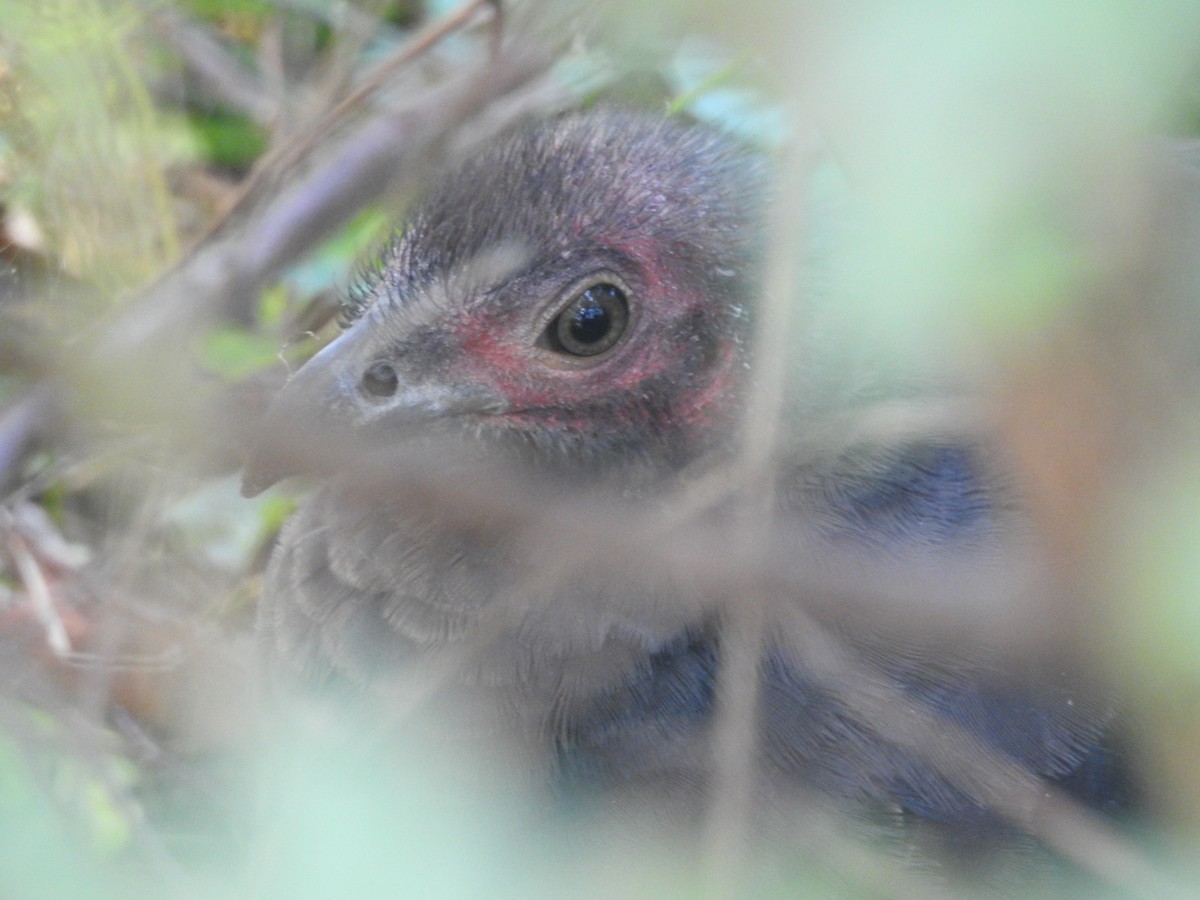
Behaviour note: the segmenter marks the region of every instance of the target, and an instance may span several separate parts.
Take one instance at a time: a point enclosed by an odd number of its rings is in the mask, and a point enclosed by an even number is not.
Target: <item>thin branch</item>
[[[369,72],[355,90],[288,143],[279,145],[258,161],[239,191],[239,195],[225,215],[212,224],[215,231],[245,203],[265,181],[279,173],[290,169],[311,153],[345,118],[391,78],[473,17],[480,7],[490,4],[491,0],[470,0],[463,7],[426,27]],[[498,60],[498,54],[493,52],[492,61]]]
[[[473,71],[429,92],[405,109],[377,116],[362,124],[325,163],[224,234],[212,235],[180,264],[151,287],[106,328],[97,345],[96,360],[128,372],[131,354],[166,348],[177,348],[179,339],[195,333],[205,320],[226,310],[245,307],[271,277],[339,227],[368,202],[375,201],[402,177],[410,174],[441,145],[462,122],[545,71],[552,59],[549,54],[527,52],[504,58],[484,68]]]
[[[0,486],[8,482],[23,458],[24,451],[36,434],[47,426],[53,414],[52,390],[47,383],[30,390],[0,414]]]

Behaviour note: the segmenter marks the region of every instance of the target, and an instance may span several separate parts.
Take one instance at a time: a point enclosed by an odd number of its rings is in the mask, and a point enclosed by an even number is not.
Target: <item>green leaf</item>
[[[203,116],[193,116],[190,124],[205,157],[214,165],[236,170],[245,170],[266,149],[267,141],[266,131],[247,118],[223,112],[216,112]]]
[[[278,362],[280,349],[276,338],[257,335],[238,327],[231,326],[214,332],[205,339],[201,347],[200,362],[204,369],[229,381],[236,381],[268,368]]]

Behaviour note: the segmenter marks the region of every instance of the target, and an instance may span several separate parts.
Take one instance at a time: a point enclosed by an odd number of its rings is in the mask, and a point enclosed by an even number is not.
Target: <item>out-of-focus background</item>
[[[557,834],[515,793],[459,784],[458,764],[404,746],[380,766],[373,752],[348,760],[342,747],[280,745],[259,708],[252,636],[255,598],[270,542],[303,490],[286,486],[249,501],[238,496],[238,469],[266,403],[295,366],[336,333],[336,307],[362,260],[444,160],[522,118],[608,101],[690,116],[732,131],[805,177],[806,218],[791,319],[797,329],[816,323],[787,362],[822,384],[946,377],[973,387],[1054,566],[1056,640],[1087,657],[1128,709],[1153,818],[1128,841],[1183,891],[1200,883],[1190,855],[1200,824],[1200,467],[1195,454],[1200,393],[1200,142],[1200,7],[1191,2],[678,2],[609,4],[275,0],[0,0],[0,895],[13,896],[515,894],[693,895],[709,877],[675,856],[667,835],[635,851],[601,833]],[[816,842],[790,866],[748,870],[731,882],[749,893],[890,892]]]

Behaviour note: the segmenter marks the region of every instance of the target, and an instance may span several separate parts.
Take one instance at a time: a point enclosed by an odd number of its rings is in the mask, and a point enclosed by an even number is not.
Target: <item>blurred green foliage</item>
[[[117,290],[143,283],[179,252],[179,240],[165,170],[179,144],[163,125],[136,55],[129,54],[127,42],[140,17],[130,5],[51,0],[45,3],[5,3],[2,50],[20,89],[17,102],[0,124],[15,153],[11,193],[34,209],[65,269],[103,287]]]
[[[118,896],[112,864],[128,846],[131,827],[129,807],[121,808],[114,798],[113,790],[125,788],[136,777],[132,765],[116,757],[100,758],[100,772],[59,745],[48,732],[59,730],[59,725],[43,716],[25,712],[23,726],[32,726],[42,733],[43,754],[33,761],[20,746],[7,739],[0,739],[0,832],[5,836],[0,849],[0,884],[6,897],[84,896],[101,898]],[[22,712],[11,707],[6,712]]]
[[[245,117],[224,112],[196,113],[189,116],[188,121],[196,136],[203,158],[212,165],[239,172],[244,171],[260,156],[267,146],[267,135],[264,129]]]
[[[1129,150],[1155,130],[1189,121],[1198,105],[1179,85],[1200,61],[1200,5],[1193,2],[880,2],[616,5],[606,12],[629,45],[566,58],[554,72],[576,97],[594,99],[640,64],[644,98],[723,126],[776,151],[784,168],[807,115],[818,120],[833,157],[811,180],[808,200],[818,212],[797,262],[816,348],[794,354],[797,366],[821,358],[852,380],[872,366],[884,376],[941,369],[947,358],[1014,345],[1054,326],[1087,300],[1096,262],[1081,252],[1083,234],[1119,221],[1126,209],[1107,187],[1128,175]],[[269,144],[269,130],[214,103],[177,103],[156,84],[180,63],[143,28],[141,7],[128,2],[1,0],[0,62],[21,90],[0,89],[0,197],[31,209],[47,230],[46,253],[117,302],[162,272],[181,253],[179,202],[172,181],[182,167],[244,174]],[[701,878],[669,847],[648,839],[638,852],[607,850],[606,835],[579,849],[558,835],[524,836],[527,810],[505,790],[471,794],[444,773],[439,754],[424,747],[389,759],[348,760],[341,752],[284,740],[256,762],[279,778],[285,803],[254,824],[245,870],[237,860],[215,879],[227,896],[244,896],[244,877],[266,896],[400,895],[693,896]],[[1200,678],[1200,525],[1200,475],[1187,460],[1171,465],[1136,504],[1134,537],[1116,575],[1113,652],[1159,729],[1148,738],[1178,760],[1179,794],[1194,806],[1200,793],[1187,774],[1200,741],[1188,727]],[[156,896],[150,881],[124,881],[135,823],[113,794],[139,776],[130,762],[100,757],[104,778],[64,752],[50,760],[51,777],[35,777],[23,748],[0,739],[0,893],[16,896],[128,896],[128,887]],[[279,365],[285,333],[315,296],[344,289],[358,255],[387,235],[388,212],[372,207],[264,292],[254,323],[215,326],[196,340],[197,365],[230,385]],[[193,554],[218,570],[245,576],[295,502],[281,493],[241,502],[234,477],[222,472],[177,498],[164,515]],[[250,0],[189,0],[183,6],[250,60],[275,16],[302,15],[301,5]],[[835,888],[804,862],[777,884],[764,875],[760,893],[828,895]],[[66,523],[70,489],[56,481],[37,498],[59,523]],[[311,49],[316,60],[333,33],[334,3],[322,6]],[[383,4],[389,24],[399,29],[420,19],[415,3]],[[0,377],[0,405],[18,395],[23,380]],[[27,462],[26,474],[51,466],[53,454]],[[621,56],[629,47],[653,50],[633,63]],[[440,16],[459,4],[439,1],[424,8]],[[282,353],[290,363],[312,347],[309,342]]]

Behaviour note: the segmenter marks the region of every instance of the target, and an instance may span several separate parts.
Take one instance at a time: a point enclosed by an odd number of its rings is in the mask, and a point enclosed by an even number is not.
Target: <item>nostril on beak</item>
[[[377,362],[369,366],[363,375],[359,385],[360,392],[369,398],[384,399],[394,396],[398,387],[398,377],[393,367],[385,362]]]

